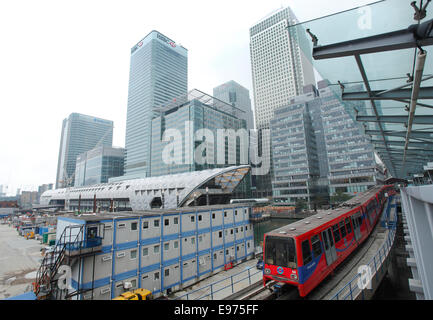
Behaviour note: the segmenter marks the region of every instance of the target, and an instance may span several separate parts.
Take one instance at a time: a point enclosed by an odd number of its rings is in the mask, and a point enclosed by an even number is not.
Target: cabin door
[[[354,230],[355,239],[358,241],[361,237],[361,233],[360,229],[359,218],[361,215],[359,212],[357,213],[351,217],[352,221],[352,223]]]
[[[325,253],[327,264],[330,265],[335,261],[337,257],[334,240],[333,239],[331,228],[329,228],[321,233],[322,235],[323,245]]]

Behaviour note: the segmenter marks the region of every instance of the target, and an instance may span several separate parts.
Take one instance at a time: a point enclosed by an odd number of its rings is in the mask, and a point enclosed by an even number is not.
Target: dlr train
[[[299,295],[304,298],[318,285],[367,238],[373,229],[381,214],[385,203],[388,196],[395,194],[395,188],[391,185],[374,187],[352,198],[335,209],[327,210],[296,222],[264,234],[263,271],[263,285],[272,280],[298,287]]]

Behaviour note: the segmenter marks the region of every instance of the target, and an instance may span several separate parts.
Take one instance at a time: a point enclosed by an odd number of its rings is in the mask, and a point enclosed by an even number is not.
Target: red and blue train
[[[264,234],[263,262],[264,260],[263,279],[264,286],[270,280],[284,283],[298,287],[299,295],[304,298],[318,285],[370,235],[382,212],[387,196],[395,194],[395,188],[391,185],[377,186],[357,195],[336,209],[327,210],[270,232]]]

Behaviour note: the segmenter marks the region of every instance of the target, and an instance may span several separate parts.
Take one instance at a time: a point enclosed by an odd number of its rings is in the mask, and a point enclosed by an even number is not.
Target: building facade
[[[329,197],[341,192],[353,195],[366,190],[372,186],[383,182],[383,174],[375,160],[372,146],[358,125],[347,111],[338,97],[330,88],[327,81],[323,80],[318,83],[318,89],[313,85],[304,86],[304,94],[293,98],[288,105],[277,109],[271,122],[272,144],[274,166],[273,187],[273,197],[276,202],[286,202],[293,205],[299,200],[305,201],[310,209],[328,202]],[[356,108],[363,108],[360,103]]]
[[[216,98],[226,102],[244,111],[244,114],[241,115],[242,118],[246,120],[246,128],[249,130],[254,128],[254,120],[250,97],[249,90],[232,80],[231,80],[213,89],[213,96]]]
[[[74,185],[75,178],[74,177],[77,156],[82,153],[90,150],[94,148],[98,145],[111,146],[113,137],[113,121],[76,113],[72,113],[69,117],[63,120],[57,171],[56,184],[56,188],[61,188]]]
[[[231,130],[235,133],[242,129],[247,134],[245,120],[241,118],[243,114],[242,110],[208,95],[196,89],[189,91],[187,96],[179,97],[174,101],[158,111],[152,121],[151,166],[150,170],[151,176],[155,176],[227,167],[235,165],[248,164],[248,144],[247,140],[243,151],[238,140],[234,147],[227,142],[223,150],[219,149],[218,143],[220,136],[222,141],[221,145],[225,144],[225,139],[222,135],[222,129]],[[168,134],[164,139],[164,134],[173,130],[181,134],[173,141]],[[173,156],[168,159],[162,157],[168,155],[164,152],[173,145]],[[218,152],[223,151],[222,157]]]
[[[187,93],[187,50],[181,46],[157,31],[152,31],[131,49],[130,67],[125,145],[126,149],[125,170],[125,179],[142,178],[150,175],[151,126],[151,122],[153,115],[153,108],[163,104],[179,96]]]
[[[284,8],[270,14],[250,28],[250,51],[254,96],[256,128],[260,130],[269,129],[269,123],[273,116],[276,108],[287,105],[293,97],[302,94],[303,86],[315,83],[311,57],[306,57],[303,52],[307,52],[308,45],[305,31],[292,27],[289,32],[288,27],[298,22],[291,8]],[[270,170],[269,174],[256,177],[258,196],[271,196],[271,183],[273,164],[270,144],[264,144],[259,136],[258,142],[260,151],[267,159],[270,164]]]
[[[142,288],[150,290],[155,297],[173,292],[191,285],[224,269],[227,264],[236,264],[254,257],[254,236],[253,225],[249,222],[250,208],[242,204],[234,205],[198,207],[186,209],[122,213],[88,216],[63,216],[58,218],[57,231],[57,241],[67,226],[81,225],[87,230],[86,234],[104,234],[97,252],[93,255],[81,258],[76,256],[74,261],[81,261],[78,263],[72,262],[72,291],[89,290],[77,296],[78,299],[110,300],[126,291]]]
[[[114,177],[122,176],[124,172],[124,166],[125,148],[116,148],[104,146],[100,146],[77,156],[75,175],[75,187],[93,185],[108,182],[109,178]]]
[[[337,95],[333,91],[326,80],[318,82],[318,88],[322,105],[322,116],[323,126],[327,155],[328,166],[329,194],[333,195],[340,192],[345,193],[354,194],[365,191],[370,187],[381,182],[382,178],[377,179],[380,171],[375,159],[374,150],[372,145],[367,137],[363,132],[359,124],[353,119],[353,115],[349,114]],[[362,102],[358,105],[353,106],[359,109],[364,107]]]

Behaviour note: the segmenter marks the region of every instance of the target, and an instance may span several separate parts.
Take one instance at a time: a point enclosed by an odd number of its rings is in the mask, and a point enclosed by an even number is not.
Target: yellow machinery
[[[27,233],[25,237],[26,237],[27,241],[29,239],[34,239],[34,235],[35,236],[33,231],[32,231],[28,233]]]
[[[115,298],[112,300],[150,300],[153,298],[151,293],[149,290],[145,289],[137,289],[131,292],[126,292]]]

